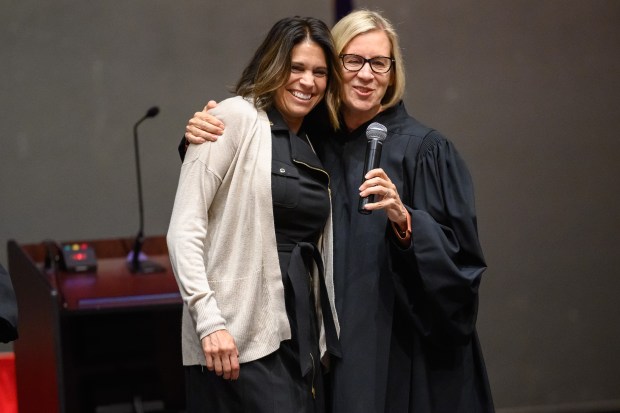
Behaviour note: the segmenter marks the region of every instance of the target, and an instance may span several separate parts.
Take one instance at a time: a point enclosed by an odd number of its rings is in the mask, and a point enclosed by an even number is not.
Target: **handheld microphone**
[[[367,143],[364,167],[362,177],[362,184],[365,180],[365,175],[371,170],[379,167],[383,141],[387,138],[387,128],[383,125],[374,121],[368,126],[366,131]],[[366,215],[371,214],[372,211],[364,209],[365,204],[374,203],[374,195],[370,195],[366,197],[360,197],[358,205],[358,212]]]
[[[144,241],[144,217],[143,202],[141,178],[137,128],[145,119],[157,116],[159,112],[159,108],[155,106],[149,109],[145,115],[136,122],[133,128],[134,147],[135,155],[137,181],[138,189],[139,211],[140,226],[132,250],[129,254],[128,259],[128,265],[131,272],[136,273],[148,273],[165,271],[165,268],[156,263],[146,260],[141,252]]]

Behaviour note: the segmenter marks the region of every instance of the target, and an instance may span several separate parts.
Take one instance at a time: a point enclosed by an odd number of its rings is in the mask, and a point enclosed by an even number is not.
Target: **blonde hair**
[[[392,24],[385,17],[381,16],[378,12],[362,9],[350,13],[338,21],[332,29],[332,35],[334,39],[336,53],[340,55],[349,42],[358,35],[377,30],[383,31],[387,36],[391,44],[391,56],[395,61],[392,70],[392,83],[387,89],[381,103],[385,109],[395,105],[402,99],[405,88],[405,72],[403,59],[399,44],[398,36]]]

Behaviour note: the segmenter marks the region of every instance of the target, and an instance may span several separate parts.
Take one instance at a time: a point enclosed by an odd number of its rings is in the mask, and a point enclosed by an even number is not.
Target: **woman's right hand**
[[[215,372],[218,376],[222,376],[227,380],[238,380],[240,368],[238,360],[238,350],[233,337],[226,329],[216,331],[204,337],[201,341],[203,352],[205,356],[207,369]]]
[[[215,117],[207,113],[208,110],[216,107],[217,103],[211,99],[201,112],[196,112],[192,118],[188,122],[186,128],[185,137],[188,142],[194,144],[201,144],[208,141],[214,142],[221,136],[224,130],[224,124]]]

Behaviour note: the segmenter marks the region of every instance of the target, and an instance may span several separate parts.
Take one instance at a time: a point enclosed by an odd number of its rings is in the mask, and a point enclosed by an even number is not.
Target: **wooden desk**
[[[181,303],[177,285],[171,270],[164,237],[155,237],[146,239],[143,249],[150,259],[164,266],[165,273],[133,274],[127,269],[125,258],[133,243],[132,239],[81,241],[93,246],[98,260],[96,273],[76,273],[44,268],[45,257],[51,252],[48,244],[19,245],[15,240],[8,243],[9,269],[12,275],[19,308],[19,338],[14,344],[19,407],[20,413],[114,411],[113,405],[141,403],[164,407],[155,411],[178,412],[184,409],[184,389],[180,339]]]

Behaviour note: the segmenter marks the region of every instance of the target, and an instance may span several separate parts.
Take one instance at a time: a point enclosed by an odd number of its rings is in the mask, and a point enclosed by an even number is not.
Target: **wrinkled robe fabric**
[[[329,133],[324,130],[310,131],[314,146],[331,178],[334,226],[334,271],[336,305],[341,327],[342,359],[334,361],[332,368],[332,412],[337,413],[472,413],[494,411],[487,375],[475,327],[478,305],[478,290],[482,274],[486,267],[478,238],[472,181],[466,165],[451,142],[409,116],[402,101],[352,132]],[[399,246],[384,211],[376,211],[369,215],[360,214],[357,210],[367,140],[364,132],[372,121],[387,126],[388,134],[383,146],[380,165],[395,185],[412,219],[412,243],[407,249]],[[322,123],[310,120],[307,124],[312,128]]]

